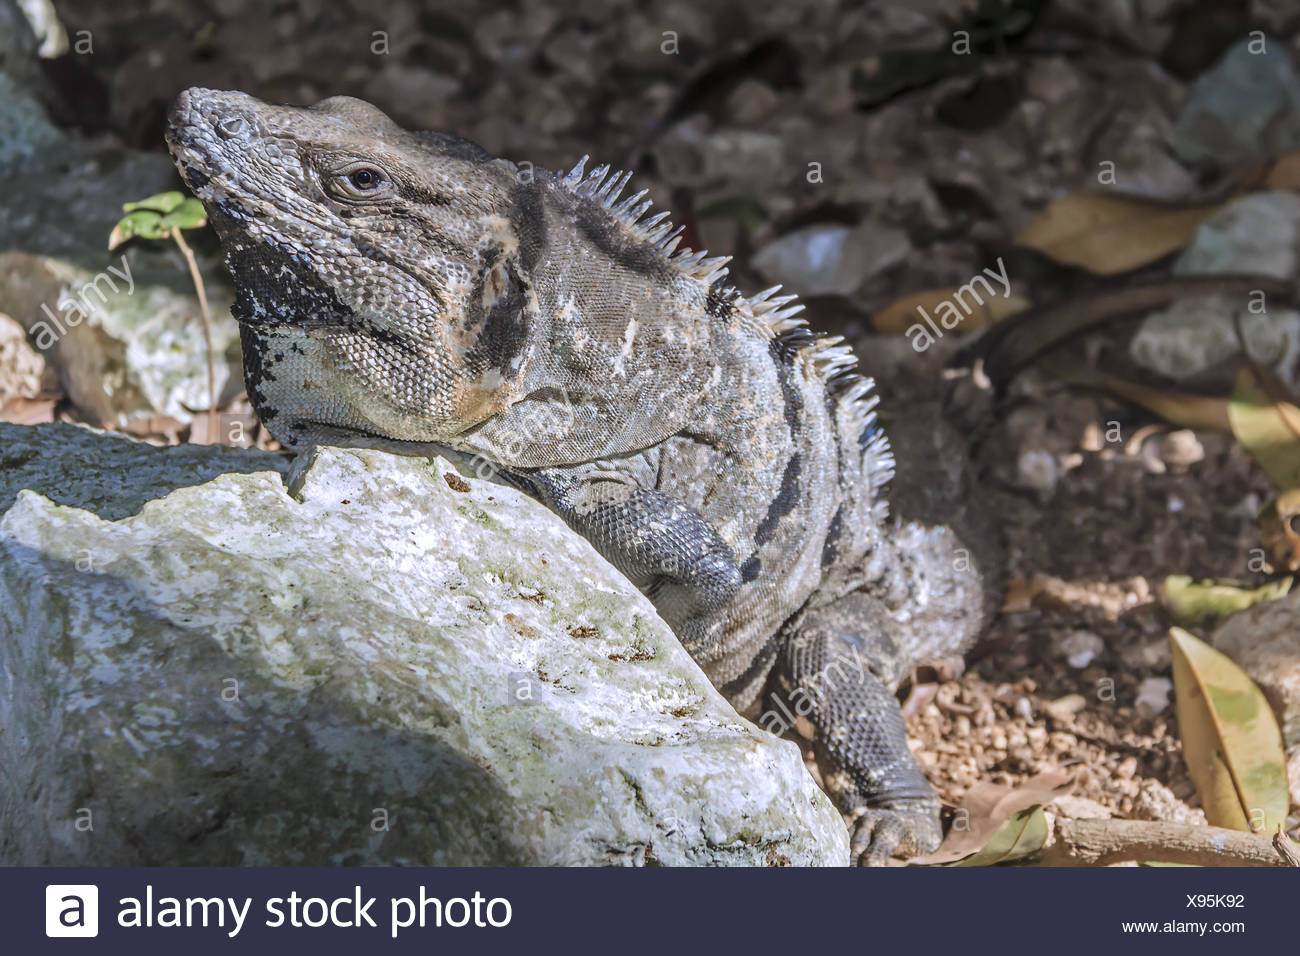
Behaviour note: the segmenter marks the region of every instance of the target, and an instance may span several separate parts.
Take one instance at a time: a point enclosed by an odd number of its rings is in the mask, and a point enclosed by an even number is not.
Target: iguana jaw
[[[290,443],[318,426],[348,429],[401,441],[444,441],[465,432],[511,403],[527,359],[512,342],[522,343],[527,281],[509,258],[481,242],[485,221],[492,221],[506,172],[494,167],[468,172],[455,144],[430,144],[398,128],[373,106],[341,97],[306,108],[272,106],[241,93],[193,89],[181,93],[169,115],[168,144],[182,177],[203,203],[219,236],[237,292],[232,312],[243,327],[248,393],[274,434]],[[383,186],[374,197],[341,189],[340,176],[362,164],[380,170]]]

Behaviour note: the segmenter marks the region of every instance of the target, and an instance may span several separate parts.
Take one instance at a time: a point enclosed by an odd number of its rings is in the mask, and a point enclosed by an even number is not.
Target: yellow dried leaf
[[[1230,432],[1229,399],[1154,388],[1120,379],[1110,375],[1083,367],[1070,367],[1058,363],[1048,367],[1050,371],[1068,384],[1100,390],[1147,409],[1173,424],[1186,428]]]
[[[1186,761],[1210,825],[1270,834],[1286,820],[1289,798],[1282,738],[1276,719],[1260,689],[1230,658],[1179,627],[1170,628],[1177,715]]]
[[[906,294],[872,315],[872,327],[879,334],[903,334],[913,325],[923,320],[918,308],[933,316],[944,301],[963,304],[971,298],[964,287],[945,287]],[[1018,295],[1004,296],[996,295],[975,306],[955,331],[970,331],[985,328],[1026,309],[1030,304],[1028,300]]]
[[[1046,823],[1041,807],[1066,792],[1072,784],[1072,776],[1056,771],[1042,772],[1018,787],[979,782],[964,795],[957,819],[938,850],[923,857],[914,858],[910,863],[917,865],[985,865],[1018,858],[1040,850],[1046,837]]]
[[[1049,205],[1024,227],[1015,240],[1016,244],[1034,249],[1061,263],[1077,266],[1101,275],[1123,273],[1148,264],[1185,246],[1198,226],[1221,207],[1222,203],[1192,205],[1167,203],[1140,197],[1100,192],[1077,192],[1065,196]]]
[[[1042,805],[1036,804],[1014,814],[982,849],[970,856],[949,865],[956,867],[984,867],[1006,862],[1012,862],[1032,855],[1043,849],[1050,831]]]

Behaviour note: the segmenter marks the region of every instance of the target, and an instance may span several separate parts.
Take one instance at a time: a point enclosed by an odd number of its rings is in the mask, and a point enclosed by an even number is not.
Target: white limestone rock
[[[157,449],[71,426],[0,427],[0,572],[0,862],[32,864],[845,864],[846,826],[804,768],[798,748],[742,721],[708,682],[643,596],[541,504],[441,459],[404,458],[373,450],[321,449],[292,461],[280,455],[216,448]]]

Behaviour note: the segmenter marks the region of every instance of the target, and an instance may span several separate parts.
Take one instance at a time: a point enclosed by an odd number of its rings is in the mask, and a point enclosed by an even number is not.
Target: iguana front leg
[[[850,821],[852,858],[860,865],[883,865],[894,853],[909,856],[930,852],[941,842],[940,802],[908,748],[903,715],[889,686],[896,681],[897,658],[883,606],[865,594],[851,594],[825,607],[809,611],[798,624],[798,630],[786,644],[773,679],[772,694],[789,714],[807,719],[803,732],[812,731],[814,752],[828,793]]]
[[[741,573],[732,550],[698,512],[681,501],[653,489],[642,488],[635,480],[606,463],[569,468],[544,469],[514,474],[646,594],[686,648],[695,658],[707,657],[720,637],[727,605],[741,585]]]

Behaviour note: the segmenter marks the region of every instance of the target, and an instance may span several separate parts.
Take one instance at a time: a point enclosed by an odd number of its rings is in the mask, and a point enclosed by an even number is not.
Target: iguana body
[[[183,93],[172,113],[168,141],[185,180],[207,207],[235,279],[248,394],[270,432],[286,444],[371,437],[444,445],[491,463],[538,495],[645,592],[707,674],[741,711],[778,730],[794,719],[812,736],[825,786],[852,822],[855,853],[867,862],[931,848],[939,841],[938,802],[908,750],[894,688],[912,662],[961,652],[979,629],[986,601],[977,562],[948,528],[889,522],[884,492],[894,461],[872,410],[874,400],[846,345],[808,330],[790,296],[743,296],[725,282],[725,260],[676,250],[676,231],[637,196],[618,199],[628,177],[578,166],[565,177],[496,158],[453,136],[403,131],[370,104],[338,96],[310,108],[276,107],[241,94],[196,90]]]

